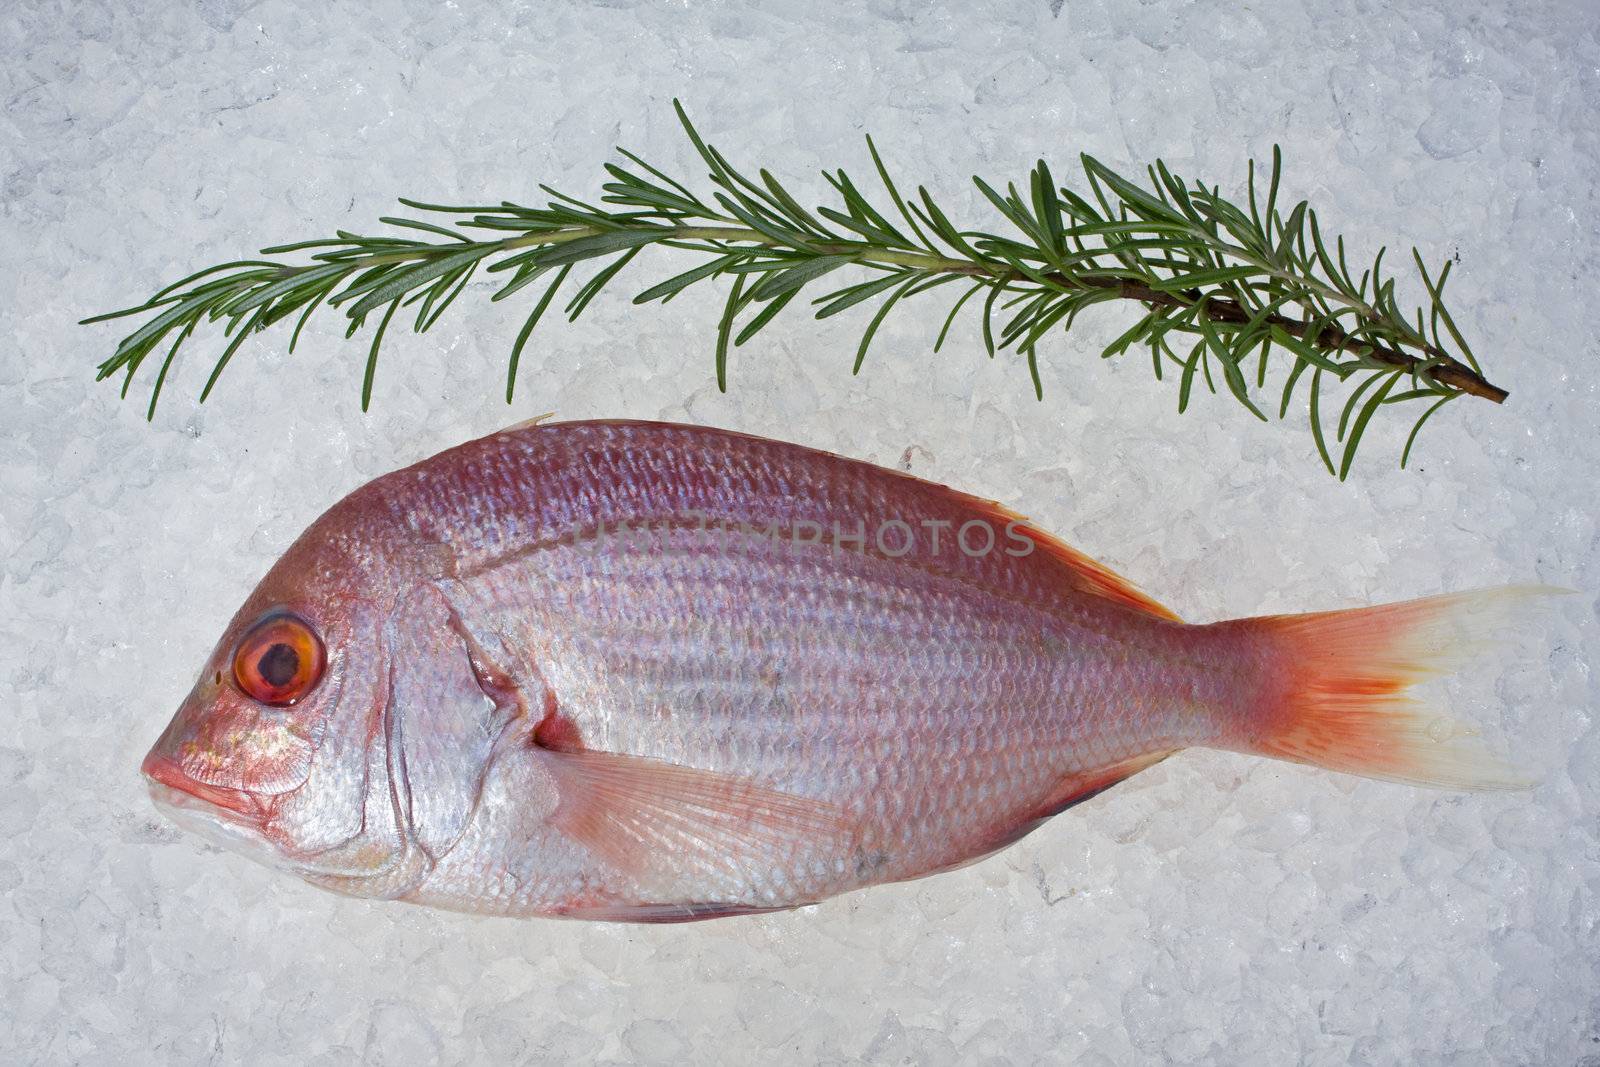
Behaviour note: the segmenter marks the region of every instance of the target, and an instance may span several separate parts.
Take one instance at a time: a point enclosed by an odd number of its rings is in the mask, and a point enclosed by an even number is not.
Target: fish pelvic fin
[[[1476,731],[1406,692],[1416,683],[1447,673],[1489,647],[1509,612],[1536,598],[1563,591],[1545,587],[1509,587],[1446,595],[1360,609],[1247,619],[1207,629],[1232,629],[1244,638],[1250,658],[1262,664],[1266,679],[1255,704],[1234,725],[1234,735],[1216,745],[1362,776],[1454,790],[1506,790],[1526,788],[1534,783],[1482,744]]]

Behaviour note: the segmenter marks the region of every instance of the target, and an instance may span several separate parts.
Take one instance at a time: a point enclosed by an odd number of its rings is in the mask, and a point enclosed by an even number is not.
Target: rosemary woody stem
[[[1427,377],[1438,383],[1499,404],[1509,396],[1508,392],[1484,379],[1473,369],[1445,354],[1430,352],[1432,359],[1423,359],[1395,348],[1363,343],[1352,345],[1350,337],[1336,326],[1325,326],[1312,337],[1306,322],[1273,313],[1264,320],[1267,325],[1280,327],[1285,332],[1331,351],[1348,351],[1377,363]],[[1064,286],[1106,288],[1116,289],[1120,297],[1139,301],[1148,305],[1181,308],[1191,307],[1202,296],[1191,291],[1180,293],[1156,291],[1136,281],[1092,277],[1072,279],[1054,275]],[[1201,312],[1216,322],[1242,324],[1249,322],[1253,316],[1235,301],[1214,298],[1207,301]]]
[[[1363,343],[1352,345],[1350,336],[1336,326],[1325,326],[1313,336],[1305,321],[1274,313],[1263,322],[1332,352],[1349,351],[1372,362],[1428,377],[1439,384],[1501,404],[1509,392],[1489,382],[1470,367],[1437,350],[1428,351],[1426,359],[1395,348]],[[885,249],[860,242],[826,242],[815,245],[823,254],[850,255],[859,262],[994,279],[1003,286],[1028,280],[1023,274],[1002,265],[989,265],[916,252]],[[1113,289],[1119,298],[1134,300],[1151,307],[1190,308],[1203,296],[1193,291],[1169,292],[1156,290],[1138,281],[1097,276],[1073,276],[1052,272],[1043,276],[1060,290]],[[780,247],[779,243],[755,230],[729,226],[650,227],[661,230],[661,240],[704,240]],[[575,226],[486,243],[485,247],[495,252],[563,243],[608,232],[598,227]],[[1233,300],[1211,298],[1199,312],[1220,324],[1244,324],[1252,319],[1251,313]],[[395,253],[395,259],[416,258],[415,254]]]

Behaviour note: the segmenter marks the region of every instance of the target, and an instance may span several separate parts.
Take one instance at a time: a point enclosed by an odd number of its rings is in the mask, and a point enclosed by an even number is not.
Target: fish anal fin
[[[807,906],[806,903],[770,907],[724,902],[685,902],[681,903],[612,903],[587,905],[577,904],[563,907],[557,912],[561,917],[594,921],[651,924],[670,924],[694,922],[720,918],[769,914]]]
[[[1090,771],[1072,775],[1063,781],[1041,807],[1035,818],[1047,819],[1094,797],[1115,785],[1169,757],[1175,749],[1142,755]]]
[[[715,871],[737,879],[770,869],[774,859],[806,842],[814,847],[819,841],[849,842],[854,832],[841,810],[818,800],[776,790],[743,777],[688,767],[650,758],[594,751],[546,751],[544,762],[557,782],[561,798],[551,823],[623,873],[638,877],[662,868],[683,875]]]
[[[1037,811],[984,845],[973,854],[929,873],[940,873],[963,868],[981,861],[1011,846],[1055,816],[1098,795],[1139,772],[1172,755],[1172,750],[1137,757],[1088,772],[1071,775],[1059,785]]]

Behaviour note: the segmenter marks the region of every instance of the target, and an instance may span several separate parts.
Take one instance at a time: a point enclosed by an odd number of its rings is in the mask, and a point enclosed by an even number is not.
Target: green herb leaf
[[[885,297],[863,331],[852,370],[859,373],[878,328],[893,307],[950,281],[967,282],[937,331],[933,350],[943,349],[962,306],[984,289],[978,330],[986,353],[1013,347],[1025,358],[1036,395],[1043,395],[1037,348],[1054,331],[1070,330],[1084,308],[1110,301],[1136,304],[1139,316],[1100,353],[1108,359],[1145,347],[1158,382],[1176,366],[1179,411],[1187,410],[1196,379],[1217,393],[1213,356],[1229,396],[1260,419],[1272,366],[1284,365],[1275,403],[1280,420],[1309,380],[1308,420],[1316,450],[1331,474],[1347,476],[1369,423],[1382,410],[1420,411],[1401,455],[1404,466],[1421,425],[1449,400],[1468,393],[1499,402],[1506,393],[1487,382],[1444,298],[1450,264],[1433,276],[1416,250],[1412,255],[1425,304],[1403,309],[1396,276],[1385,273],[1382,247],[1357,279],[1343,237],[1324,234],[1322,217],[1302,200],[1282,216],[1277,206],[1285,185],[1281,153],[1275,146],[1264,194],[1252,161],[1244,201],[1232,203],[1214,186],[1184,180],[1158,159],[1137,181],[1084,154],[1078,191],[1058,183],[1046,161],[1036,162],[1025,183],[973,181],[1001,223],[979,231],[958,226],[923,185],[908,200],[870,137],[866,149],[882,192],[875,203],[842,169],[824,172],[831,201],[807,208],[766,168],[749,177],[700,136],[679,102],[673,103],[684,133],[709,172],[710,192],[704,195],[624,149],[627,165],[605,164],[599,204],[545,187],[545,205],[448,206],[402,199],[405,208],[448,218],[383,217],[392,232],[371,236],[348,232],[263,249],[264,259],[239,259],[187,274],[139,305],[82,320],[143,319],[98,367],[98,379],[120,374],[125,395],[146,358],[164,346],[146,413],[151,417],[181,350],[204,322],[220,322],[227,342],[200,395],[207,398],[247,338],[293,316],[291,352],[316,309],[334,304],[346,310],[348,337],[363,330],[371,313],[385,307],[367,351],[361,395],[368,406],[383,338],[397,308],[416,304],[415,331],[431,330],[481,269],[508,275],[491,300],[504,302],[551,271],[556,272],[515,337],[507,369],[508,402],[528,339],[577,265],[594,261],[598,267],[565,305],[568,318],[578,317],[646,247],[698,261],[637,293],[635,304],[663,301],[727,273],[734,279],[717,326],[715,361],[718,387],[726,390],[728,348],[748,343],[812,282],[840,271],[845,281],[813,300],[816,318],[830,318],[875,297]],[[1338,464],[1328,446],[1323,416],[1337,404]],[[757,313],[736,330],[736,320],[754,304]],[[487,240],[471,240],[462,231],[487,231]]]

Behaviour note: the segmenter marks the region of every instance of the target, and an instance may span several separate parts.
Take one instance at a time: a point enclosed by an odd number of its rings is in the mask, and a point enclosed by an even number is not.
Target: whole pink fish
[[[1188,625],[1108,571],[994,504],[893,471],[786,443],[706,428],[639,422],[582,422],[515,427],[367,483],[317,519],[271,570],[231,621],[192,692],[142,765],[156,799],[179,823],[329,889],[475,912],[635,921],[683,920],[795,907],[853,889],[959,867],[1006,846],[1057,813],[1188,746],[1264,754],[1366,775],[1466,788],[1517,784],[1446,720],[1416,709],[1399,691],[1440,665],[1454,617],[1498,594],[1467,594],[1359,610]]]

